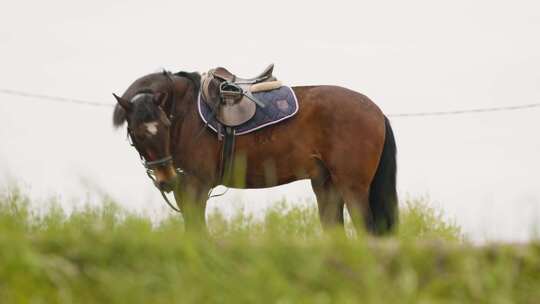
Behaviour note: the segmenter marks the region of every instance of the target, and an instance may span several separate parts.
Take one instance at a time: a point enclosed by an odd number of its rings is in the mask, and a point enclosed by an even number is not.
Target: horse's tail
[[[396,186],[396,174],[397,170],[396,157],[397,150],[394,135],[389,120],[385,116],[385,139],[383,149],[375,175],[370,186],[369,205],[373,222],[373,227],[370,227],[373,233],[379,235],[388,233],[393,231],[398,221],[398,202]]]

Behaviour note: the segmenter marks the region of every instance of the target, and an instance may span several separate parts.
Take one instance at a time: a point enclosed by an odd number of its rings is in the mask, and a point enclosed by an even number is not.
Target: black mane
[[[174,74],[168,71],[164,70],[162,73],[162,75],[170,78],[171,75],[186,78],[191,81],[194,85],[194,95],[197,96],[201,85],[201,75],[197,72],[190,72],[180,71]],[[134,110],[135,114],[133,119],[146,121],[149,119],[155,118],[155,113],[151,110],[149,106],[134,105]],[[117,104],[115,107],[113,115],[113,124],[115,127],[119,127],[124,124],[127,118],[127,114],[121,106]],[[136,91],[128,95],[134,96],[140,93],[153,93],[152,90],[143,88]],[[149,110],[147,114],[141,113],[146,110],[144,109]],[[143,79],[152,75],[148,75],[142,78]],[[142,80],[138,79],[134,84]],[[128,93],[130,90],[128,88]]]
[[[155,104],[153,100],[154,95],[150,92],[146,92],[144,91],[137,94],[132,102],[133,109],[133,113],[131,117],[131,123],[135,125],[139,124],[158,120],[160,116],[160,113],[158,108]]]
[[[176,73],[173,74],[176,76],[180,77],[184,77],[192,81],[194,85],[195,91],[195,93],[198,93],[199,90],[201,85],[201,75],[197,72],[190,72],[180,71]]]

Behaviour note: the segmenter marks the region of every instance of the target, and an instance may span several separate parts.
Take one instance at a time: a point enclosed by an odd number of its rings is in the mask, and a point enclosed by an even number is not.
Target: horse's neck
[[[202,154],[212,155],[215,153],[207,153],[218,148],[217,140],[212,134],[205,130],[207,127],[199,116],[197,103],[198,101],[198,90],[194,90],[193,84],[189,79],[189,84],[187,87],[187,91],[178,93],[184,93],[182,97],[176,100],[176,109],[177,120],[174,126],[174,131],[171,138],[171,142],[174,146],[174,152],[178,157],[182,169],[188,169],[190,164],[196,167],[204,165],[203,162],[208,163],[208,159],[201,158]],[[210,171],[214,171],[214,169],[206,167]],[[208,174],[213,174],[213,172],[205,172]]]
[[[189,125],[193,123],[193,119],[192,114],[195,108],[197,96],[193,87],[194,85],[190,80],[183,77],[176,76],[174,81],[173,94],[173,104],[170,105],[171,116],[175,117],[172,135],[171,142],[176,143],[180,140],[185,140],[176,137],[181,135],[183,129],[189,128]]]

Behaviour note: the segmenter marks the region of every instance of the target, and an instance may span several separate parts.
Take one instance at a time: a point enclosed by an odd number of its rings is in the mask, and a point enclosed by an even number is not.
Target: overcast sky
[[[334,84],[344,86],[368,95],[388,114],[518,105],[540,102],[540,6],[537,1],[324,1],[322,5],[312,1],[221,1],[214,3],[207,1],[14,1],[0,5],[0,88],[91,100],[113,105],[112,92],[121,93],[138,77],[164,68],[174,71],[205,71],[220,64],[244,76],[253,76],[273,61],[277,77],[289,85]],[[527,110],[439,117],[392,118],[398,146],[399,190],[402,197],[426,195],[450,217],[455,219],[473,239],[526,239],[540,222],[540,158],[540,107]],[[147,179],[136,153],[125,141],[125,130],[114,131],[111,122],[112,108],[62,104],[0,94],[0,167],[3,184],[9,179],[18,180],[35,198],[59,194],[66,205],[94,190],[109,193],[123,205],[136,210],[160,210],[164,205],[159,194]],[[315,199],[307,182],[300,182],[270,190],[231,191],[221,198],[212,200],[211,207],[227,212],[240,205],[250,211],[259,210],[284,196],[296,202]]]

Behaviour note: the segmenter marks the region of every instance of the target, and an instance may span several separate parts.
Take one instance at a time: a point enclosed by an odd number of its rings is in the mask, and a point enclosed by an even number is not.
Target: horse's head
[[[174,74],[164,71],[160,73],[154,73],[141,77],[131,84],[122,97],[114,95],[117,101],[113,117],[114,126],[119,127],[127,122],[128,135],[133,145],[140,154],[149,175],[160,190],[168,192],[173,190],[177,180],[177,171],[173,160],[174,148],[172,129],[182,124],[184,118],[190,107],[194,106],[200,85],[200,75],[196,72],[178,72]]]
[[[177,176],[170,149],[170,134],[171,122],[163,109],[170,94],[161,92],[153,92],[148,90],[139,92],[135,94],[129,99],[115,95],[118,103],[116,112],[123,110],[124,114],[124,118],[127,123],[128,136],[131,140],[132,144],[138,151],[148,171],[149,176],[153,179],[155,184],[160,190],[168,192],[173,190],[175,185]]]

